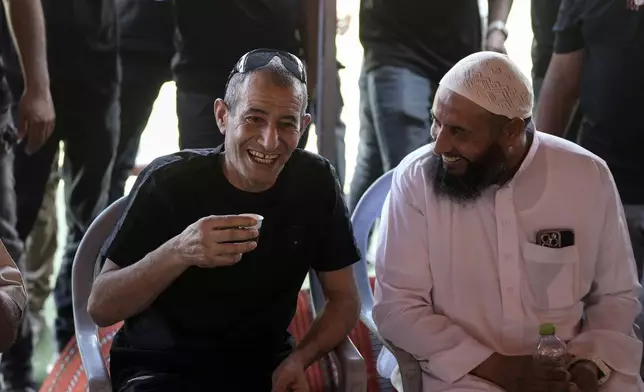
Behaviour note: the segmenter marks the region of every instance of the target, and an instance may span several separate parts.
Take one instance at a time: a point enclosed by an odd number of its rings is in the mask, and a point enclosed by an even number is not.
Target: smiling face
[[[436,94],[432,112],[433,121],[431,133],[435,141],[434,154],[430,161],[430,168],[434,181],[434,189],[437,194],[446,196],[455,201],[466,201],[476,199],[484,189],[495,183],[499,184],[509,179],[507,175],[512,167],[509,158],[509,147],[517,144],[520,132],[516,132],[517,126],[524,127],[521,119],[513,120],[493,115],[470,100],[445,88],[440,87]]]
[[[283,83],[288,76],[271,74],[267,71],[258,71],[248,75],[240,76],[246,78],[240,85],[235,102],[230,107],[219,98],[215,103],[215,116],[220,129],[225,136],[224,173],[231,184],[241,190],[252,192],[259,192],[269,189],[276,181],[279,174],[295,149],[304,130],[310,121],[310,115],[304,113],[306,98],[301,87],[294,81]]]

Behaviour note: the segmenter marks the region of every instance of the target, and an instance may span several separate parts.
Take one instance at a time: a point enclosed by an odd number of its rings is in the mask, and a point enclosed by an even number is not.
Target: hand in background
[[[30,155],[34,153],[40,149],[50,137],[54,129],[55,117],[53,102],[49,90],[32,90],[27,87],[19,103],[18,136],[20,140],[27,138],[26,153]]]

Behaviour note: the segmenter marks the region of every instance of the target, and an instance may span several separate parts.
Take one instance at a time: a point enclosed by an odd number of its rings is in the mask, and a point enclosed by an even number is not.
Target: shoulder
[[[433,149],[434,143],[430,143],[417,149],[405,157],[398,166],[394,169],[393,180],[393,185],[404,188],[409,188],[417,185],[424,184],[428,174],[429,161],[433,155]]]
[[[591,152],[576,144],[562,138],[536,131],[536,135],[539,139],[539,149],[545,153],[548,164],[554,169],[552,172],[556,173],[559,172],[565,177],[572,177],[581,178],[591,183],[594,178],[601,181],[607,176],[611,176],[609,168],[604,160]]]
[[[603,167],[607,169],[606,162],[601,158],[577,144],[556,136],[540,132],[535,132],[539,140],[539,147],[543,149],[547,154],[549,158],[561,163],[573,164],[582,168],[590,169],[594,170],[598,167]]]
[[[305,167],[323,169],[327,169],[330,165],[329,160],[319,154],[313,153],[299,148],[294,150],[289,161],[288,165],[296,165],[300,167]]]
[[[286,167],[288,172],[289,181],[295,182],[296,184],[317,187],[325,185],[333,184],[337,178],[335,170],[328,159],[314,153],[300,149],[296,149],[293,153]]]
[[[171,186],[177,182],[186,178],[188,174],[193,176],[201,171],[206,169],[211,170],[220,150],[216,149],[183,150],[179,152],[159,157],[155,159],[142,170],[133,189],[137,190],[141,187],[162,187]]]

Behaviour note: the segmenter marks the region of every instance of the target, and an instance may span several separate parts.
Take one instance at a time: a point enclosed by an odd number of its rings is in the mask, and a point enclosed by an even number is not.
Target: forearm
[[[514,391],[518,389],[519,377],[527,372],[532,362],[531,356],[505,356],[498,353],[494,353],[469,373],[499,386],[506,391]]]
[[[551,78],[546,77],[543,82],[540,94],[538,107],[535,122],[539,130],[556,136],[563,137],[566,131],[571,118],[577,104],[578,94],[571,89],[561,88],[561,84]]]
[[[434,314],[431,306],[422,302],[403,300],[376,303],[373,313],[374,320],[382,337],[397,347],[409,353],[419,360],[423,370],[448,383],[452,383],[465,376],[491,356],[495,352],[479,342],[445,316]]]
[[[15,340],[20,327],[22,312],[18,305],[10,296],[3,292],[0,292],[0,353],[4,352],[12,345]]]
[[[569,352],[575,356],[596,356],[604,362],[615,371],[630,376],[639,375],[639,365],[642,353],[642,343],[634,337],[633,330],[635,319],[641,308],[636,296],[636,291],[621,293],[614,293],[603,297],[585,309],[585,318],[580,334],[574,337],[568,344]]]
[[[513,0],[488,0],[488,22],[496,21],[500,21],[507,22],[508,17],[512,6]]]
[[[354,327],[359,317],[360,305],[358,301],[354,299],[339,299],[337,300],[329,300],[326,304],[323,310],[314,321],[310,329],[296,348],[293,353],[301,362],[306,367],[313,363],[318,359],[332,350],[342,342]]]
[[[562,55],[555,54],[552,59],[541,88],[539,102],[535,120],[536,126],[540,131],[558,136],[563,136],[567,128],[579,97],[580,77],[583,53],[580,51],[577,53]]]
[[[25,89],[44,91],[49,90],[49,77],[48,73],[45,25],[42,8],[41,4],[39,0],[3,0],[7,12],[9,25],[14,39],[21,64],[24,77]]]
[[[141,260],[128,267],[102,273],[94,283],[88,304],[88,310],[95,323],[101,327],[108,326],[136,315],[150,306],[162,292],[186,270],[186,263],[181,260],[174,248],[173,240],[171,240],[146,256]]]

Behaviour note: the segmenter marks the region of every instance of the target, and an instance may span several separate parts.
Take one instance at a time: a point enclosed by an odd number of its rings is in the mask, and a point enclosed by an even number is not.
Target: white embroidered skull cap
[[[517,118],[525,119],[532,116],[533,103],[534,97],[530,80],[521,71],[517,65],[505,55],[489,51],[485,51],[472,54],[462,59],[444,76],[439,85],[465,97],[492,113],[504,116],[510,119]]]

